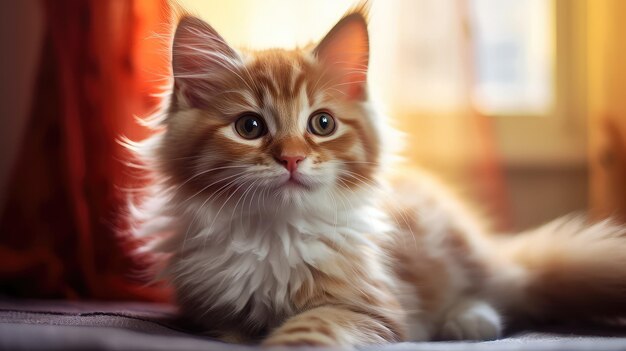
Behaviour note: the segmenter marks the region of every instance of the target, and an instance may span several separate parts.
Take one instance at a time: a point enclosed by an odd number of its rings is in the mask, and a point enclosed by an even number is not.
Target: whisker
[[[243,212],[245,205],[245,200],[248,194],[253,188],[253,186],[259,181],[257,178],[256,180],[250,184],[239,198],[236,203],[232,211],[231,218],[231,222],[233,221],[234,215],[239,204],[242,199],[243,199],[242,212],[242,216],[240,216],[240,223],[243,228],[243,224],[241,219],[243,216],[244,212]]]
[[[202,210],[203,208],[211,199],[212,198],[217,195],[218,197],[222,190],[223,189],[228,189],[231,185],[235,183],[237,179],[233,179],[226,184],[221,187],[213,194],[206,199],[200,206],[198,210]],[[184,252],[184,246],[186,242],[189,232],[192,226],[197,222],[198,216],[194,215],[192,220],[189,224],[185,233],[183,240],[183,246],[182,248]]]
[[[230,179],[234,177],[236,177],[246,173],[246,171],[242,172],[241,172],[225,177],[220,179],[204,187],[182,202],[184,203],[189,201],[193,198],[199,194],[203,192],[212,186],[225,180]]]
[[[227,166],[219,167],[208,169],[193,175],[186,180],[175,188],[174,191],[177,191],[183,186],[190,181],[200,176],[213,171],[225,169],[242,168],[246,168],[249,166],[243,165],[234,165],[230,166]]]
[[[236,188],[230,196],[226,199],[217,212],[214,216],[210,226],[207,232],[207,233],[211,233],[213,227],[221,212],[225,206],[229,201],[237,192],[238,190],[246,184],[245,181],[247,180],[245,177],[243,178],[244,182]]]

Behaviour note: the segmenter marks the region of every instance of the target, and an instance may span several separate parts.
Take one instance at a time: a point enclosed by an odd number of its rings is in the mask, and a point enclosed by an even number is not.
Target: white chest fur
[[[171,277],[178,290],[195,301],[204,301],[203,309],[207,311],[215,307],[227,308],[235,313],[249,307],[248,316],[254,322],[264,322],[268,315],[278,315],[287,316],[293,314],[292,296],[306,282],[312,280],[311,269],[319,269],[326,262],[332,261],[337,252],[326,245],[330,242],[346,250],[368,243],[365,233],[380,233],[384,235],[388,230],[380,212],[370,206],[354,210],[333,212],[323,211],[302,213],[288,211],[272,216],[258,214],[237,218],[225,218],[207,223],[189,224],[186,228],[195,228],[195,234],[187,233],[188,239],[182,242],[168,270]]]

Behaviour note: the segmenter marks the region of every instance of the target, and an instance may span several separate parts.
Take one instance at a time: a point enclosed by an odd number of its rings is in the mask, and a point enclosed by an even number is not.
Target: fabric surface
[[[52,300],[0,300],[0,349],[5,350],[206,350],[254,350],[258,347],[227,344],[196,334],[178,318],[174,307],[165,304],[145,303],[75,302]],[[367,347],[362,350],[371,350],[382,349],[392,351],[400,350],[437,351],[476,350],[484,351],[535,350],[574,351],[581,350],[608,351],[626,350],[626,328],[614,327],[580,329],[573,334],[571,329],[560,327],[550,331],[518,333],[496,341],[480,342],[445,342],[403,343],[374,347]]]

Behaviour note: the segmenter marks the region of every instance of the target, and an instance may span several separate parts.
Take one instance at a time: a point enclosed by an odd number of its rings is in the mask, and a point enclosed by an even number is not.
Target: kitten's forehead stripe
[[[276,128],[277,137],[301,132],[307,121],[301,121],[303,110],[307,113],[306,119],[311,111],[307,111],[309,101],[308,96],[303,96],[303,86],[307,85],[307,79],[310,75],[309,65],[304,59],[301,53],[297,51],[275,50],[268,50],[257,53],[246,69],[250,73],[251,85],[255,87],[253,93],[260,109],[268,113],[264,117],[273,121]]]
[[[276,80],[275,81],[278,86],[278,91],[281,97],[288,97],[291,89],[292,75],[293,68],[291,63],[284,57],[279,57],[275,65],[274,75]]]
[[[278,92],[277,88],[272,80],[269,75],[262,74],[255,77],[255,83],[261,87],[258,90],[259,97],[262,101],[265,100],[266,94],[267,92],[273,97],[278,96]]]
[[[251,72],[252,83],[260,87],[254,92],[258,94],[257,99],[263,101],[268,93],[272,99],[292,97],[294,94],[292,84],[294,76],[297,72],[294,61],[298,64],[297,57],[289,57],[290,52],[279,50],[269,50],[257,54],[255,59],[251,64],[248,70]]]
[[[289,96],[290,96],[290,98],[294,99],[299,95],[306,78],[305,72],[304,70],[300,70],[294,81],[293,87],[291,92]]]

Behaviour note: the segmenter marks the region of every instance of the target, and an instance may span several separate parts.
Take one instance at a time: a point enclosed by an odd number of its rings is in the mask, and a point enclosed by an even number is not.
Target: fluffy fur
[[[533,231],[513,236],[492,236],[446,189],[420,172],[380,166],[391,157],[384,152],[385,123],[373,106],[367,92],[368,40],[365,11],[362,7],[347,13],[319,44],[292,50],[245,51],[232,49],[208,24],[186,14],[179,19],[172,46],[173,87],[161,114],[154,118],[155,135],[141,143],[128,143],[156,177],[145,199],[132,209],[138,236],[148,239],[146,250],[164,255],[162,277],[173,285],[181,310],[210,333],[230,341],[247,342],[261,341],[266,345],[361,345],[408,340],[453,339],[491,339],[500,336],[505,322],[569,317],[582,318],[619,315],[626,312],[626,229],[607,221],[589,225],[577,217],[561,219]],[[266,134],[256,139],[244,139],[235,128],[236,121],[252,111],[266,123]],[[328,136],[315,135],[307,124],[316,111],[324,111],[334,117],[337,129]],[[294,174],[287,170],[285,157],[300,157]]]

